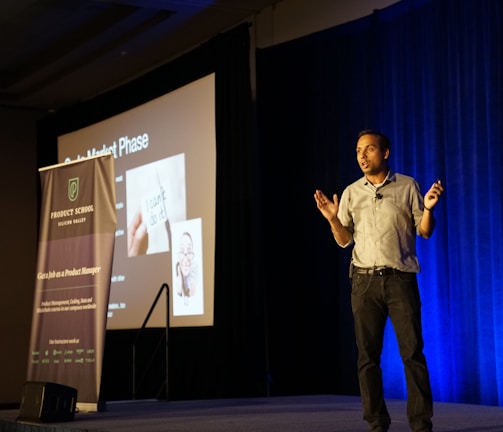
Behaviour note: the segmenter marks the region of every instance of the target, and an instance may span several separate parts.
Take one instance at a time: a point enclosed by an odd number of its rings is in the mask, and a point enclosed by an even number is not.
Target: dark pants
[[[389,315],[394,328],[404,368],[408,394],[407,407],[407,415],[411,429],[415,432],[432,430],[433,403],[426,361],[423,351],[423,344],[421,320],[421,305],[416,275],[415,273],[396,272],[395,274],[380,276],[354,273],[352,279],[352,309],[354,318],[356,339],[358,350],[358,375],[363,407],[363,417],[372,427],[389,425],[391,420],[385,403],[380,362],[386,321]]]

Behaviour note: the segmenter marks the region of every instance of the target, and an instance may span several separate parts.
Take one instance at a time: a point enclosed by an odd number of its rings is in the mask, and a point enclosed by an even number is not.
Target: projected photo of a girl
[[[192,264],[194,257],[193,242],[192,237],[189,232],[184,232],[180,242],[178,254],[179,260],[176,268],[177,276],[176,280],[177,284],[176,291],[179,296],[183,296],[185,300],[185,303],[188,303],[188,298],[195,295],[197,290],[194,272],[192,268]]]
[[[173,311],[174,315],[190,315],[203,313],[203,292],[201,284],[202,279],[201,252],[201,219],[195,219],[176,224],[173,228],[173,238],[176,242],[173,246],[173,297]]]

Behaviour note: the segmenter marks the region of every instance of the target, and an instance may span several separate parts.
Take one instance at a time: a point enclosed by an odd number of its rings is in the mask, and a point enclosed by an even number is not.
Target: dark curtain
[[[405,0],[362,19],[274,47],[260,50],[257,54],[259,140],[257,148],[261,210],[260,224],[264,243],[260,260],[267,305],[270,386],[273,392],[357,392],[355,359],[348,275],[349,254],[335,245],[326,221],[315,208],[313,193],[317,187],[329,194],[341,193],[344,187],[361,176],[355,156],[356,133],[370,126],[388,134],[392,143],[390,162],[393,170],[416,177],[425,192],[438,177],[447,189],[435,212],[438,226],[431,240],[418,239],[418,252],[422,269],[419,280],[422,298],[425,345],[435,400],[503,405],[503,209],[502,178],[503,86],[502,33],[503,3],[499,0]],[[391,326],[387,328],[382,362],[387,397],[407,397],[401,363]]]

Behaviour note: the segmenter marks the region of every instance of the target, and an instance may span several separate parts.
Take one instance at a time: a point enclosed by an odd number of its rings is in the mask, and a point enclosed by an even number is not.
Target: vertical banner
[[[78,392],[77,406],[81,410],[93,411],[98,407],[109,295],[116,225],[114,170],[114,160],[111,154],[100,156],[40,169],[42,192],[38,256],[27,381],[48,381],[76,388]]]

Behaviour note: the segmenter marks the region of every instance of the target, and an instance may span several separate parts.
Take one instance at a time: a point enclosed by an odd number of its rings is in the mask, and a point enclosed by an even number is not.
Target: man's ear
[[[388,149],[386,149],[384,153],[384,159],[388,160],[387,159],[389,158],[390,150]]]

